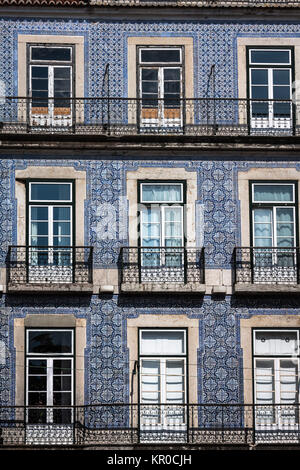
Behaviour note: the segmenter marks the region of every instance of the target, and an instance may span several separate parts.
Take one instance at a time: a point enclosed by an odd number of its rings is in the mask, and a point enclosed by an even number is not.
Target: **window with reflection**
[[[256,127],[286,127],[288,128],[292,126],[292,105],[291,101],[292,97],[293,67],[293,48],[257,48],[247,47],[248,59],[248,71],[249,97],[251,101],[250,109],[251,113],[252,125]]]
[[[182,124],[183,73],[183,47],[138,47],[138,56],[139,66],[138,75],[139,79],[138,84],[138,95],[141,99],[141,107],[140,120],[142,125],[149,126],[177,126]]]
[[[141,253],[142,257],[141,262],[142,266],[148,267],[142,275],[160,279],[163,274],[162,270],[169,276],[177,270],[180,277],[180,271],[183,267],[184,258],[183,254],[184,240],[184,216],[185,186],[185,182],[155,182],[147,181],[139,183],[140,217],[140,244],[143,248]],[[162,268],[157,271],[153,269],[151,274],[150,268]]]
[[[72,281],[72,256],[71,247],[73,243],[74,224],[73,219],[74,198],[73,193],[74,185],[74,181],[40,181],[30,181],[27,183],[28,203],[28,227],[27,234],[29,249],[29,277],[32,282],[43,282],[51,279],[60,282]]]
[[[256,182],[251,182],[251,215],[253,256],[253,269],[254,281],[266,282],[271,281],[281,283],[292,283],[297,281],[297,257],[296,248],[297,244],[296,233],[296,220],[297,194],[296,190],[297,182],[282,182],[258,181]]]
[[[27,421],[30,424],[70,424],[72,421],[72,406],[74,402],[74,329],[26,329],[26,391]]]

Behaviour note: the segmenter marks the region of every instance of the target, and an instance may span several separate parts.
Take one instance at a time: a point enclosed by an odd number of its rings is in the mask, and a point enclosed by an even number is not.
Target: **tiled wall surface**
[[[267,300],[258,297],[238,300],[233,297],[220,298],[193,296],[115,296],[107,298],[96,295],[89,297],[45,295],[37,297],[19,294],[1,296],[0,333],[0,403],[13,405],[15,398],[15,353],[13,331],[13,319],[32,314],[71,314],[87,320],[87,347],[85,351],[85,403],[129,401],[129,380],[130,372],[127,343],[127,319],[149,314],[162,315],[167,314],[182,315],[199,320],[199,354],[194,358],[198,368],[198,402],[243,402],[243,372],[239,320],[254,315],[300,314],[300,307],[295,297]],[[17,157],[9,154],[0,156],[0,267],[5,267],[8,246],[17,242],[17,207],[15,195],[15,170],[34,165],[68,166],[87,173],[87,197],[85,203],[85,245],[94,246],[94,268],[116,268],[121,246],[127,245],[128,203],[126,196],[126,172],[143,167],[155,166],[167,169],[178,167],[197,172],[198,192],[196,207],[196,239],[203,240],[206,253],[206,267],[212,269],[230,269],[233,248],[240,245],[241,226],[236,173],[258,167],[300,168],[298,161],[244,161],[242,153],[238,158],[222,160],[217,157],[172,160],[167,156],[159,161],[144,160],[143,155],[133,160],[114,157],[75,160],[60,154],[53,160],[41,155]],[[194,71],[195,97],[206,96],[210,66],[216,63],[216,96],[238,97],[237,56],[237,38],[243,36],[292,38],[300,35],[300,24],[289,22],[185,22],[128,22],[73,20],[9,19],[3,17],[0,21],[0,79],[6,95],[17,96],[17,34],[46,34],[55,35],[83,35],[85,40],[85,96],[100,96],[105,64],[110,63],[111,89],[114,96],[127,96],[127,37],[132,36],[189,36],[194,38]],[[104,215],[109,208],[116,216],[116,237],[109,232]]]

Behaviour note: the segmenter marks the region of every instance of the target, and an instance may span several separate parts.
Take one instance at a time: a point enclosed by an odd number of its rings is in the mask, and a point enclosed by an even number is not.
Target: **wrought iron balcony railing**
[[[121,284],[128,284],[155,283],[166,284],[171,283],[182,284],[205,284],[205,271],[204,248],[166,247],[123,247],[121,250]]]
[[[241,8],[246,7],[283,7],[288,8],[300,6],[299,0],[195,0],[197,1],[189,0],[132,0],[130,4],[132,6],[155,5],[162,5],[186,7],[190,6],[195,7],[208,7],[212,8],[237,7]],[[98,6],[107,5],[128,5],[127,0],[89,0],[90,5],[100,5]]]
[[[279,136],[300,135],[300,117],[298,104],[289,100],[255,100],[228,98],[163,99],[134,99],[113,97],[109,98],[28,98],[6,97],[0,99],[0,134],[47,133],[54,134],[58,133],[82,135],[105,135],[120,136],[142,134],[154,134],[200,136],[233,136],[250,135]]]
[[[218,404],[100,404],[81,406],[68,406],[44,407],[38,406],[16,407],[0,406],[0,448],[12,446],[96,446],[123,446],[136,444],[147,445],[168,444],[177,446],[189,444],[218,446],[222,445],[287,444],[300,444],[299,411],[300,404],[272,404],[266,405]]]
[[[93,252],[92,247],[77,247],[72,246],[68,247],[48,246],[10,246],[8,251],[7,262],[7,285],[16,287],[27,284],[41,284],[45,285],[58,284],[92,284]]]
[[[249,284],[255,284],[276,285],[280,284],[293,285],[300,283],[299,271],[300,263],[300,249],[296,247],[284,247],[280,248],[276,247],[236,247],[234,251],[233,264],[234,262],[234,283]]]

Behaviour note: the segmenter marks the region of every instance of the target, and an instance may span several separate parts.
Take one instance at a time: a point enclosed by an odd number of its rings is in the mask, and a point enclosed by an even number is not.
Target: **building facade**
[[[272,443],[299,444],[299,355],[300,310],[299,203],[300,166],[299,151],[300,4],[295,1],[204,2],[116,1],[1,1],[0,24],[0,172],[1,261],[0,365],[1,445],[118,445],[169,444],[201,446],[205,444],[263,445]]]

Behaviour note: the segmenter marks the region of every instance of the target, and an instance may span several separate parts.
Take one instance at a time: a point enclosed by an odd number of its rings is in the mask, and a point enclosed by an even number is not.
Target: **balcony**
[[[121,289],[122,293],[165,292],[180,293],[185,292],[204,293],[205,289],[204,248],[164,247],[123,247],[121,251]]]
[[[234,271],[234,292],[247,293],[272,292],[270,293],[300,292],[300,278],[299,269],[300,265],[299,248],[295,247],[291,248],[285,247],[283,248],[265,247],[237,247],[234,251],[233,259]]]
[[[116,404],[98,404],[83,406],[48,406],[44,409],[40,406],[0,407],[0,448],[39,446],[67,446],[103,448],[111,446],[122,448],[137,446],[172,446],[176,448],[188,445],[197,448],[215,446],[219,448],[232,446],[247,449],[254,445],[267,447],[272,444],[300,446],[299,415],[299,404],[246,405],[242,404],[135,404],[114,403]],[[48,419],[47,416],[55,417],[60,419]]]
[[[69,247],[45,246],[41,247],[33,246],[10,246],[8,251],[7,262],[7,292],[34,292],[38,291],[51,292],[84,292],[89,293],[93,291],[92,272],[93,265],[92,261],[93,251],[92,247]]]
[[[135,136],[139,135],[145,139],[146,135],[203,137],[208,136],[224,137],[245,136],[287,136],[300,135],[299,119],[297,105],[291,101],[277,101],[273,100],[263,101],[243,99],[227,98],[164,99],[134,99],[113,97],[109,98],[73,98],[69,99],[47,98],[29,98],[5,97],[0,99],[0,135],[32,135],[36,134],[90,136],[114,137]]]

